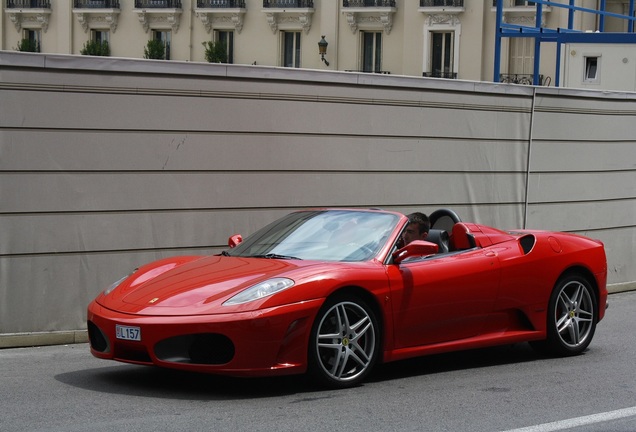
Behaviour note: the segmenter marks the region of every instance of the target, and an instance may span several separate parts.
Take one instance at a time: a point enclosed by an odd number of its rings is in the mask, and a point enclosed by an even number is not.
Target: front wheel
[[[544,342],[537,344],[538,348],[551,354],[563,356],[579,354],[587,348],[593,337],[598,319],[597,311],[598,311],[596,295],[589,281],[580,275],[570,275],[559,280],[552,292],[548,309],[547,338]]]
[[[327,301],[320,310],[314,323],[311,334],[309,350],[310,371],[319,384],[334,388],[342,388],[349,387],[359,384],[370,372],[377,360],[380,349],[380,337],[379,326],[374,311],[363,300],[353,297],[337,296]]]

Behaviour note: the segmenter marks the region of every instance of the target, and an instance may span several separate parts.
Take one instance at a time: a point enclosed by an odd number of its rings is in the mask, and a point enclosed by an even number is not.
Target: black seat
[[[447,231],[438,229],[430,229],[427,238],[426,236],[426,241],[434,243],[438,245],[438,253],[444,253],[449,252],[449,235]]]

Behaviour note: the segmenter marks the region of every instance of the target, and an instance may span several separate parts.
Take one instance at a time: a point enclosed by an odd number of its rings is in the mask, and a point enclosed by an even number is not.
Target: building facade
[[[0,50],[33,50],[44,53],[81,54],[89,43],[108,43],[110,57],[148,58],[149,40],[159,47],[159,57],[169,60],[204,62],[211,42],[221,47],[222,55],[211,60],[227,63],[365,72],[484,81],[492,81],[494,71],[496,15],[495,0],[2,0],[0,27]],[[505,38],[501,51],[500,81],[519,83],[533,83],[534,40],[530,38]],[[525,0],[503,0],[503,18],[505,22],[531,26],[536,23],[536,8],[533,2]],[[551,85],[557,64],[555,44],[542,44],[539,84]],[[568,10],[556,7],[543,7],[541,22],[546,28],[568,28]],[[595,32],[599,27],[599,18],[594,14],[576,11],[573,18],[573,29]],[[626,20],[610,16],[603,24],[604,31],[626,32],[629,28]],[[606,0],[606,11],[622,15],[628,12],[629,0]],[[597,9],[597,0],[577,0],[577,7]],[[327,43],[324,55],[319,54],[318,42]],[[590,83],[590,88],[608,88],[598,83]]]

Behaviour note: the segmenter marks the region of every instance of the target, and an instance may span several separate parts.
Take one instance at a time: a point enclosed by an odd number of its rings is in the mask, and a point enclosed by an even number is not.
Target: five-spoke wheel
[[[543,344],[539,344],[539,348],[545,348],[549,353],[559,355],[571,355],[578,354],[585,350],[590,343],[594,334],[596,325],[598,320],[596,295],[589,281],[584,277],[577,275],[569,275],[558,281],[551,295],[548,312],[547,340]]]
[[[320,383],[332,387],[340,388],[356,385],[369,373],[376,361],[380,348],[379,326],[373,310],[363,300],[353,297],[336,296],[325,303],[318,314],[312,330],[309,351],[310,370]]]

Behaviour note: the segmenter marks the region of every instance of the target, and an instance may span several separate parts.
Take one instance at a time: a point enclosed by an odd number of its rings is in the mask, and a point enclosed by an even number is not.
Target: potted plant
[[[144,59],[165,59],[166,49],[164,42],[156,39],[151,39],[153,40],[149,40],[144,50]]]
[[[17,51],[26,52],[40,52],[39,45],[39,43],[35,40],[26,38],[21,40],[20,41],[16,49]]]
[[[110,50],[109,45],[107,41],[96,41],[92,40],[88,41],[84,44],[84,47],[80,50],[80,54],[84,55],[99,56],[110,56]]]
[[[225,44],[217,41],[207,41],[202,43],[205,48],[205,57],[208,62],[213,63],[227,63],[228,59],[227,50]]]

